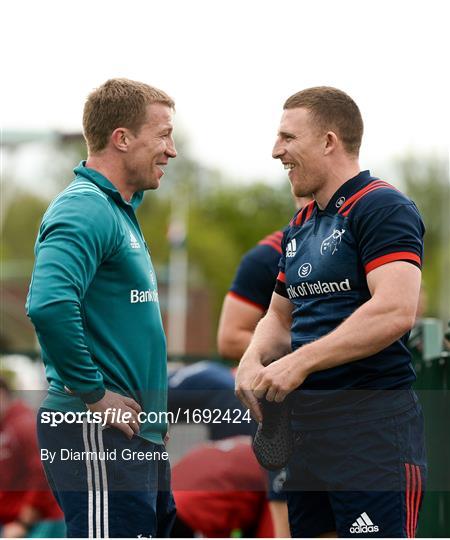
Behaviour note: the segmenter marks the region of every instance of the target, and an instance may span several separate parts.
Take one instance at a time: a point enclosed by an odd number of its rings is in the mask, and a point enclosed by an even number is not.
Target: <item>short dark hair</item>
[[[344,147],[348,154],[358,156],[363,134],[363,121],[360,111],[358,107],[351,97],[344,92],[336,88],[325,86],[312,87],[301,91],[288,98],[284,104],[284,109],[303,108],[307,109],[311,113],[315,126],[321,131],[334,131],[342,141]]]
[[[123,78],[110,79],[90,93],[85,103],[83,115],[83,124],[84,136],[90,153],[95,153],[104,149],[107,145],[112,132],[119,127],[126,127],[136,135],[146,120],[146,107],[153,103],[162,103],[174,109],[175,102],[163,91],[144,83]]]

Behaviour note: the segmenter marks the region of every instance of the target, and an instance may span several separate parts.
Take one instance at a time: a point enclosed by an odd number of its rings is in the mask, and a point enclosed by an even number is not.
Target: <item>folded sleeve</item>
[[[425,230],[421,217],[415,205],[411,203],[381,207],[361,215],[355,220],[355,230],[358,241],[362,261],[366,274],[378,267],[393,261],[406,261],[421,268],[423,259],[423,237]]]
[[[273,291],[278,271],[278,261],[281,254],[271,247],[266,245],[258,245],[247,253],[242,259],[237,271],[230,289],[229,294],[264,311],[268,309]]]

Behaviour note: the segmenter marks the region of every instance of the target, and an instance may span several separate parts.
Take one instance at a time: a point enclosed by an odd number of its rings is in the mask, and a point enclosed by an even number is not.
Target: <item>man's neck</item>
[[[130,186],[124,181],[125,173],[122,163],[109,157],[98,155],[89,156],[86,162],[86,167],[93,169],[104,176],[114,185],[121,195],[123,199],[129,202],[133,196],[134,192]]]
[[[314,194],[314,197],[320,209],[325,209],[332,197],[340,187],[350,179],[358,175],[360,170],[358,159],[350,161],[347,160],[339,164],[334,164],[332,169],[329,170],[324,182],[323,183],[323,188]]]

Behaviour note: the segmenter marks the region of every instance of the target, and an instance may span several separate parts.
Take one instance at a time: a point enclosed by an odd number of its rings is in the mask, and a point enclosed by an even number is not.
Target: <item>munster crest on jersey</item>
[[[321,255],[329,254],[333,255],[337,251],[342,239],[343,234],[345,233],[345,229],[340,230],[334,229],[333,233],[329,236],[323,240],[320,250]]]

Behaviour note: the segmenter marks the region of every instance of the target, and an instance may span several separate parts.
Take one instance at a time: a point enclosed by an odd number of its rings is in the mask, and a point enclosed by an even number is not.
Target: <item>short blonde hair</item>
[[[284,105],[284,109],[303,108],[307,109],[311,113],[315,126],[322,131],[334,130],[342,142],[344,147],[348,154],[358,156],[363,134],[363,121],[360,111],[358,107],[351,97],[344,92],[336,88],[324,86],[319,86],[306,89],[296,93],[287,99]]]
[[[83,115],[83,129],[89,153],[94,154],[104,149],[107,145],[112,132],[119,127],[129,128],[134,134],[138,133],[146,119],[146,107],[153,103],[162,103],[174,109],[175,102],[163,91],[144,83],[123,78],[110,79],[90,93],[85,103]]]

